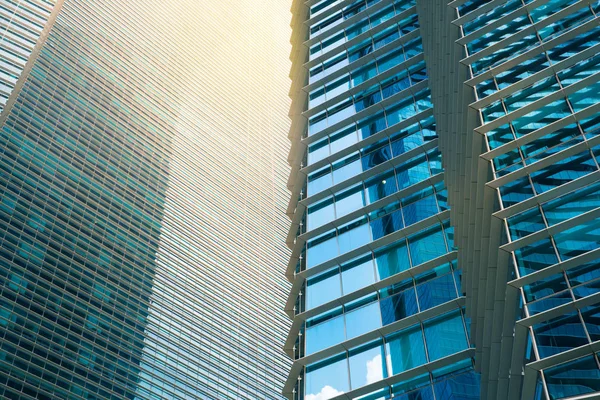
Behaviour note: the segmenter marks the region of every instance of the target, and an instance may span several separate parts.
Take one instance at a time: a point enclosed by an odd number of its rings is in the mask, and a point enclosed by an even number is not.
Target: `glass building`
[[[293,195],[288,210],[293,222],[287,239],[292,251],[286,274],[293,285],[285,309],[294,321],[284,348],[294,361],[283,392],[289,399],[479,399],[481,378],[474,368],[475,349],[470,346],[470,321],[465,314],[464,285],[447,202],[448,192],[444,177],[436,119],[430,93],[430,81],[424,52],[422,23],[414,0],[322,1],[293,2],[293,66],[291,152],[292,175],[288,183]]]
[[[423,25],[429,28],[423,36],[426,59],[430,68],[432,95],[449,191],[448,196],[467,298],[467,313],[472,319],[473,342],[476,346],[476,369],[481,372],[482,399],[553,399],[597,397],[600,390],[599,349],[600,211],[598,157],[600,153],[600,29],[599,22],[600,2],[552,0],[444,1],[422,2]]]
[[[293,250],[287,277],[294,283],[286,308],[294,323],[285,347],[294,360],[285,395],[297,399],[462,399],[467,398],[539,400],[597,398],[600,391],[600,224],[600,2],[573,0],[335,1],[295,2],[294,76],[296,102],[292,108],[293,200],[288,208],[294,224],[287,240]]]
[[[62,1],[50,0],[29,0],[17,1],[3,0],[0,5],[0,112],[3,110],[9,97],[16,85],[33,51],[38,51],[54,19],[60,8]],[[55,14],[51,16],[53,9]]]
[[[66,0],[57,2],[0,0],[0,80],[6,106],[0,117],[0,399],[279,399],[290,364],[282,349],[290,323],[283,310],[289,287],[283,272],[290,253],[285,244],[288,224],[285,212],[289,198],[286,188],[289,120],[289,5],[264,0],[236,1],[236,7],[218,1],[148,0]],[[19,50],[18,72],[7,66],[14,52]],[[20,39],[27,45],[16,50]]]

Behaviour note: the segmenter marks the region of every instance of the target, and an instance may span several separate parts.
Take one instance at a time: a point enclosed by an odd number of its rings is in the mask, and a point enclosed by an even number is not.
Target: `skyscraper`
[[[294,70],[292,142],[292,200],[288,208],[293,221],[287,240],[293,250],[286,275],[293,283],[286,309],[294,321],[284,349],[295,359],[283,393],[291,399],[369,399],[400,398],[479,399],[479,378],[473,367],[474,350],[469,343],[469,322],[464,313],[465,301],[443,175],[436,122],[433,112],[419,18],[414,0],[340,2],[325,0],[295,4]]]
[[[288,166],[285,161],[290,147],[285,134],[289,129],[289,5],[262,0],[228,2],[143,0],[61,0],[51,12],[48,2],[32,0],[24,2],[0,1],[0,13],[16,7],[24,10],[41,6],[49,13],[47,31],[35,30],[41,39],[32,54],[0,117],[0,398],[16,399],[279,399],[290,362],[281,349],[290,324],[283,310],[289,286],[283,275],[289,253],[285,245]],[[27,27],[38,20],[22,10],[6,18],[14,25],[22,14]],[[3,31],[3,41],[12,37]]]
[[[286,306],[294,322],[286,346],[295,361],[285,389],[289,399],[393,399],[437,398],[534,399],[593,398],[600,390],[599,350],[600,202],[598,195],[600,96],[599,2],[575,0],[333,1],[295,2],[293,121],[292,130],[293,200],[288,210],[294,222],[288,240],[293,250],[287,277],[294,283]],[[417,242],[439,224],[442,234]],[[458,328],[464,319],[470,344]],[[441,347],[446,357],[435,359]],[[443,172],[435,152],[440,151]],[[458,292],[451,291],[450,276]]]
[[[27,62],[37,45],[39,49],[60,8],[60,1],[48,0],[25,0],[23,1],[3,1],[0,6],[0,112],[2,111],[19,78],[26,67]]]
[[[600,48],[599,3],[584,1],[513,1],[422,2],[423,26],[427,26],[424,45],[430,71],[433,100],[441,139],[440,145],[447,172],[447,183],[467,296],[467,310],[471,317],[477,368],[481,373],[482,399],[558,399],[589,395],[600,390],[600,372],[597,354],[600,343],[598,314],[600,265],[598,174],[600,104]]]

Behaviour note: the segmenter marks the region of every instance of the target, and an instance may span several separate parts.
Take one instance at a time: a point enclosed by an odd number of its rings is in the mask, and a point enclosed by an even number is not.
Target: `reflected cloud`
[[[379,353],[371,360],[366,363],[367,370],[366,379],[366,384],[374,383],[383,379],[382,357]]]
[[[305,400],[326,400],[336,396],[344,393],[344,392],[336,390],[336,389],[328,385],[323,387],[319,393],[315,394],[307,394],[305,398]]]

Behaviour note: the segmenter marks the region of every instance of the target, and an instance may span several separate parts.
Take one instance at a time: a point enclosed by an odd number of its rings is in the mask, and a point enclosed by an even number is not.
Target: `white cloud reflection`
[[[319,393],[315,394],[307,394],[305,398],[305,400],[326,400],[336,396],[344,393],[344,392],[336,390],[336,389],[328,385],[323,387]]]
[[[366,377],[366,384],[374,383],[383,379],[382,358],[380,354],[378,354],[371,360],[366,363],[367,372]]]

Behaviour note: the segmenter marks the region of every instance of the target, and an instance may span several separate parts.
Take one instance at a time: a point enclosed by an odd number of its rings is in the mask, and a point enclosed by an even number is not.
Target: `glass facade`
[[[425,59],[431,67],[433,101],[449,192],[448,201],[453,211],[452,219],[466,294],[466,312],[472,319],[471,332],[476,349],[476,368],[481,374],[482,399],[559,399],[591,396],[598,391],[600,337],[597,316],[600,249],[600,203],[598,197],[600,129],[600,50],[599,3],[595,1],[553,0],[514,0],[508,1],[460,0],[423,2],[418,15],[426,16]],[[453,95],[455,100],[451,103],[444,100]]]
[[[448,196],[431,96],[416,4],[413,0],[323,1],[295,2],[295,49],[302,48],[294,60],[294,86],[299,89],[291,133],[292,145],[291,210],[292,226],[287,240],[292,250],[287,276],[293,284],[286,308],[293,321],[284,349],[294,360],[283,394],[294,400],[357,399],[479,399],[480,391],[479,375],[474,371],[474,350],[470,345],[470,320],[466,316],[464,291],[447,201]]]
[[[63,1],[51,0],[25,0],[21,1],[5,0],[0,3],[0,48],[0,112],[3,110],[11,94],[23,72],[32,52],[39,41],[38,50],[43,42],[42,34],[46,26],[51,27],[50,19],[52,12],[57,13]]]
[[[24,68],[22,85],[17,85],[0,119],[0,399],[279,399],[290,363],[281,350],[290,324],[283,310],[289,286],[283,275],[289,255],[285,242],[289,144],[287,139],[289,99],[289,5],[252,1],[231,3],[152,0],[67,0],[60,2],[44,45],[31,53],[30,68]],[[41,27],[36,9],[50,10],[50,2],[33,1],[0,1],[0,24],[10,24],[0,41],[0,56],[21,25]],[[1,65],[0,80],[10,70]]]

